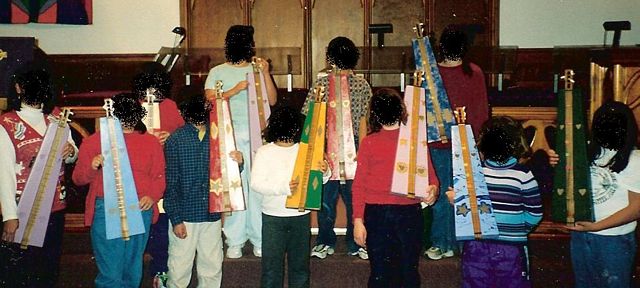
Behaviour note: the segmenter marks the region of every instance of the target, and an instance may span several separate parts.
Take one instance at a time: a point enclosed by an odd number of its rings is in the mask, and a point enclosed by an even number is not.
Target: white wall
[[[180,24],[179,0],[93,0],[93,25],[61,25],[28,23],[30,24],[0,24],[0,36],[35,37],[38,41],[39,47],[49,54],[101,54],[154,53],[158,51],[161,46],[173,46],[174,35],[171,30]]]
[[[500,33],[500,45],[514,45],[524,48],[547,48],[560,45],[602,45],[604,36],[603,21],[610,21],[627,20],[631,22],[631,31],[622,31],[621,45],[631,45],[640,44],[640,0],[500,0],[500,21],[499,25]],[[607,36],[607,45],[611,43],[614,34],[610,31]]]

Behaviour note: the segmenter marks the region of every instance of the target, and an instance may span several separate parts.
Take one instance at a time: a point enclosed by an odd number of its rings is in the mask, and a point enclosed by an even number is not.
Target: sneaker
[[[154,276],[153,281],[153,288],[167,288],[168,276],[166,272],[159,272]]]
[[[364,260],[368,260],[368,253],[366,249],[364,248],[360,248],[356,251],[348,253],[352,256],[357,256],[361,259]]]
[[[227,252],[227,258],[234,259],[241,258],[242,256],[242,245],[238,245],[236,246],[232,246],[228,247]]]
[[[311,256],[323,259],[327,257],[327,255],[333,255],[335,251],[333,247],[326,245],[322,244],[318,244],[312,248]]]
[[[430,259],[435,260],[439,260],[443,258],[446,258],[454,256],[454,252],[451,250],[444,252],[439,248],[435,247],[432,247],[427,250],[426,250],[424,254]]]
[[[261,247],[255,247],[254,245],[253,252],[254,256],[260,258],[262,257],[262,252]]]

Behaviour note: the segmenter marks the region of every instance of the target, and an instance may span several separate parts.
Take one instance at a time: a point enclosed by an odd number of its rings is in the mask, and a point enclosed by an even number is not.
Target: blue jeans
[[[431,238],[432,246],[439,248],[444,252],[450,250],[457,251],[457,242],[455,236],[455,225],[454,220],[453,207],[449,202],[445,192],[448,188],[453,186],[452,179],[452,153],[450,148],[441,149],[439,148],[430,148],[430,154],[433,165],[440,184],[439,189],[439,197],[432,207],[433,215],[431,230]]]
[[[623,235],[615,236],[607,236],[583,232],[572,232],[570,246],[572,263],[575,279],[575,288],[590,287],[598,287],[602,288],[611,287],[631,287],[631,279],[633,271],[633,266],[637,245],[634,232]]]
[[[349,253],[356,252],[359,248],[354,241],[353,233],[352,212],[352,193],[351,188],[353,180],[347,180],[345,184],[340,184],[340,180],[330,180],[323,186],[322,202],[322,206],[318,214],[318,223],[319,231],[316,243],[316,245],[322,244],[335,247],[336,241],[336,235],[334,231],[336,216],[336,208],[338,195],[340,195],[346,207],[347,227],[346,236],[347,248]]]
[[[145,233],[131,236],[129,240],[125,242],[122,238],[106,240],[106,227],[104,209],[104,200],[99,198],[96,201],[93,223],[91,227],[91,238],[94,255],[98,269],[98,274],[95,280],[95,286],[99,288],[104,287],[139,287],[142,279],[143,261],[143,255],[148,238],[152,215],[152,210],[142,211],[142,216],[145,227]]]

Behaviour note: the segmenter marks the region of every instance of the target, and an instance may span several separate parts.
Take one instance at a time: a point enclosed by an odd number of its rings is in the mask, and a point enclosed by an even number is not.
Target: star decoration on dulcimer
[[[456,209],[456,215],[461,215],[464,217],[468,216],[467,215],[471,210],[468,208],[466,203],[464,203],[462,204],[457,206]]]

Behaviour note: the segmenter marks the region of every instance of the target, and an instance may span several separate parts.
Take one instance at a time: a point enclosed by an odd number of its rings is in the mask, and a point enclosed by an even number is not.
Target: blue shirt
[[[209,129],[205,129],[205,135],[202,141],[198,137],[198,128],[188,123],[174,131],[164,145],[165,150],[166,170],[166,191],[164,197],[164,208],[172,224],[176,225],[184,222],[211,222],[220,220],[220,213],[209,213]]]

